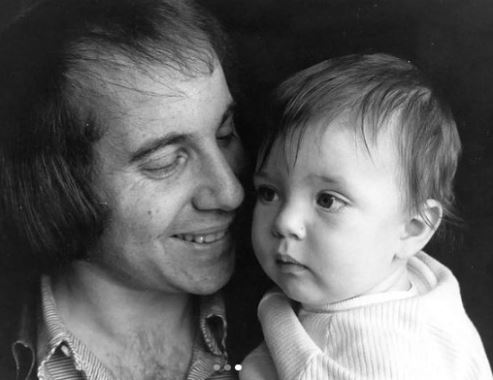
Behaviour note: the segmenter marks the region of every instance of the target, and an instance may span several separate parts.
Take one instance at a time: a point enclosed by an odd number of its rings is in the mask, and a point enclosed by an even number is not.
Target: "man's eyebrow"
[[[145,144],[136,151],[131,154],[130,163],[134,163],[141,160],[167,145],[177,143],[186,140],[188,136],[186,134],[176,133],[171,133],[161,138],[153,140]],[[228,105],[222,116],[218,126],[219,127],[224,124],[226,120],[232,116],[236,107],[236,103],[232,100]]]
[[[171,133],[158,139],[152,140],[142,146],[136,151],[131,154],[130,163],[133,163],[139,161],[157,151],[167,145],[181,142],[187,139],[187,135],[178,133]]]

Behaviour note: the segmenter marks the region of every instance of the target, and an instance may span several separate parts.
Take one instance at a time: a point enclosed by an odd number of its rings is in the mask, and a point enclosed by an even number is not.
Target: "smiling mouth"
[[[206,234],[182,234],[172,235],[176,238],[184,241],[193,243],[198,244],[211,244],[223,239],[227,234],[229,230],[225,230],[217,232]]]

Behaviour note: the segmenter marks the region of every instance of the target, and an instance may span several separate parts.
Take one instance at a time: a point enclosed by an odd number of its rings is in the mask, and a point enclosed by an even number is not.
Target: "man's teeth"
[[[188,242],[191,242],[201,244],[205,244],[212,243],[223,238],[225,236],[226,232],[227,231],[216,232],[218,233],[200,235],[192,234],[183,234],[175,235],[179,238]]]

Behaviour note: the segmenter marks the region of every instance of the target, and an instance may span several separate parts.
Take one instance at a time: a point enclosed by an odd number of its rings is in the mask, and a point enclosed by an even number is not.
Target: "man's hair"
[[[455,219],[454,206],[453,181],[461,148],[458,132],[451,110],[440,98],[437,93],[416,67],[409,62],[386,54],[350,55],[327,60],[295,74],[280,85],[274,94],[268,121],[270,131],[259,154],[258,168],[262,167],[275,141],[280,138],[287,144],[295,143],[299,148],[304,134],[308,128],[313,128],[321,123],[326,126],[339,117],[348,116],[352,122],[346,124],[358,132],[369,150],[369,142],[375,143],[379,133],[386,128],[394,128],[399,164],[402,169],[400,174],[404,189],[404,199],[407,211],[419,214],[426,199],[434,199],[440,202],[444,209],[444,217]]]
[[[98,199],[91,185],[93,166],[93,145],[104,133],[98,122],[94,80],[103,80],[108,70],[133,71],[153,66],[163,66],[189,76],[211,74],[217,61],[224,66],[227,53],[227,42],[217,22],[203,9],[187,0],[49,0],[42,2],[26,11],[4,30],[0,38],[0,238],[4,259],[6,244],[10,247],[11,254],[7,260],[31,260],[30,264],[46,272],[53,271],[73,260],[86,257],[88,248],[97,240],[103,230],[107,211]],[[29,254],[21,257],[21,252]]]

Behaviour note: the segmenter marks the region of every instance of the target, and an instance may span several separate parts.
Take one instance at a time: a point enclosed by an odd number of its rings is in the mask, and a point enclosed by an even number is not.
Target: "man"
[[[227,360],[225,345],[226,323],[221,299],[217,292],[232,275],[234,258],[230,231],[236,211],[244,196],[237,177],[242,165],[242,150],[233,124],[233,103],[222,68],[225,43],[214,20],[186,0],[50,0],[31,9],[6,30],[0,42],[0,177],[2,226],[5,244],[15,248],[9,257],[30,268],[40,268],[41,275],[29,302],[24,300],[19,329],[12,329],[12,355],[3,356],[4,367],[16,367],[17,379],[230,379],[235,377]]]

